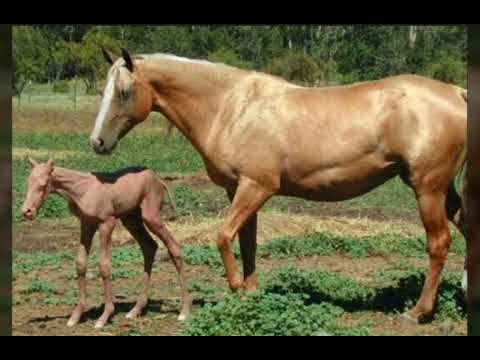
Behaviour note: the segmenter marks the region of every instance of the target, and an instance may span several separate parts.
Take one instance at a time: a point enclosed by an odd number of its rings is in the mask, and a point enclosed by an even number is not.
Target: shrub
[[[454,56],[450,55],[439,56],[438,60],[427,65],[425,71],[425,75],[435,79],[449,83],[455,84],[461,86],[466,86],[467,72],[467,67],[464,61]]]
[[[236,294],[230,295],[215,305],[208,304],[202,309],[195,313],[189,320],[184,331],[185,335],[202,336],[303,336],[314,335],[318,330],[337,335],[351,334],[355,332],[350,329],[342,328],[335,320],[345,312],[340,307],[326,303],[310,305],[305,305],[305,296],[298,294],[289,294],[283,295],[272,293],[256,292],[242,297]],[[368,328],[357,329],[356,334],[368,335]]]
[[[264,69],[265,72],[282,77],[292,82],[304,85],[308,85],[315,84],[320,79],[324,79],[325,75],[313,58],[301,52],[290,51],[283,55],[272,60]]]
[[[251,64],[247,61],[241,59],[239,55],[232,49],[222,47],[211,53],[208,56],[208,60],[213,62],[222,63],[239,68],[246,69],[251,68]]]

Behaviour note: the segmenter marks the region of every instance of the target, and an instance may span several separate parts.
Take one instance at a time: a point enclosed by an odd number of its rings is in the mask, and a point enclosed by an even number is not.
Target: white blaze
[[[110,78],[107,83],[104,93],[99,112],[97,116],[94,129],[92,133],[92,137],[95,138],[99,135],[101,130],[107,114],[112,102],[114,94],[114,88],[115,78],[116,72]]]

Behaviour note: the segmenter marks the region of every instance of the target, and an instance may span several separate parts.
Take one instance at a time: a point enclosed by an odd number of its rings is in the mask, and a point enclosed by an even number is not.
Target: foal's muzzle
[[[36,213],[35,209],[30,208],[26,208],[22,210],[24,218],[30,221],[34,220]]]

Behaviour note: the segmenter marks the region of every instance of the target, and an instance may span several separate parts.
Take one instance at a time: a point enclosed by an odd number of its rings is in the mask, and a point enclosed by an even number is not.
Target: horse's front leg
[[[105,296],[104,312],[95,324],[95,328],[102,328],[108,321],[111,316],[114,312],[114,307],[111,283],[112,268],[111,263],[111,236],[116,224],[116,219],[110,218],[99,226],[100,238],[100,273],[103,281]]]
[[[76,264],[76,270],[78,279],[79,293],[79,300],[67,323],[67,327],[72,327],[78,323],[83,313],[86,309],[86,299],[87,295],[86,288],[86,277],[88,256],[90,252],[93,237],[98,227],[85,223],[83,220],[81,223],[81,237]]]
[[[247,178],[242,178],[240,181],[233,197],[231,209],[220,230],[217,241],[217,245],[221,254],[226,271],[227,277],[231,290],[235,291],[242,286],[251,289],[256,288],[255,270],[256,226],[256,211],[276,192],[262,185],[257,182]],[[238,277],[236,263],[234,255],[231,249],[231,241],[241,228],[240,241],[244,270],[245,282]]]

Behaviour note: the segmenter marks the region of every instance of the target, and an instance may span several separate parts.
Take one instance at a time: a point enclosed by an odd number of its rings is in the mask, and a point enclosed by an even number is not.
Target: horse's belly
[[[297,196],[309,199],[324,201],[340,201],[356,197],[364,194],[379,186],[398,174],[399,168],[399,162],[390,160],[375,161],[374,156],[349,164],[311,171],[300,176],[291,175],[287,173],[282,177],[280,193],[281,195]]]

